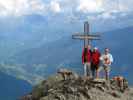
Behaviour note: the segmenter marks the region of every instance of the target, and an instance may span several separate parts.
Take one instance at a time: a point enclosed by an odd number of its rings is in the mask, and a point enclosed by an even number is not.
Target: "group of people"
[[[88,45],[83,49],[82,56],[82,63],[84,66],[84,75],[87,76],[91,77],[92,78],[99,78],[99,69],[101,65],[103,67],[105,72],[105,76],[106,80],[109,80],[110,67],[113,62],[113,58],[111,53],[110,52],[109,48],[105,48],[104,52],[102,55],[97,47],[92,48],[94,49],[92,50],[91,51],[91,46],[89,45]]]

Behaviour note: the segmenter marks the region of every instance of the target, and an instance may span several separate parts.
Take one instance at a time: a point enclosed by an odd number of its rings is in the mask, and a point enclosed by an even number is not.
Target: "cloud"
[[[94,17],[109,19],[109,18],[114,19],[117,17],[116,14],[117,13],[122,13],[120,14],[124,16],[123,17],[127,15],[126,13],[133,12],[133,6],[132,8],[133,1],[131,0],[94,0],[44,0],[46,1],[42,0],[0,0],[0,16],[14,16],[18,17],[19,16],[23,16],[35,14],[46,15],[51,16],[52,12],[53,14],[62,13],[62,14],[65,17],[69,16],[70,19],[72,15],[74,17],[81,16],[86,16],[86,18],[91,15],[91,17]],[[94,14],[93,16],[90,14]],[[94,15],[97,14],[98,16]]]
[[[61,12],[61,8],[59,2],[51,0],[50,2],[45,3],[44,1],[40,0],[0,0],[0,16],[20,16],[32,14],[42,14],[42,15],[47,13],[50,12],[57,13]]]
[[[103,11],[102,6],[102,0],[79,0],[79,7],[78,5],[77,10],[82,12],[85,13],[90,13],[99,12]]]
[[[32,13],[35,13],[36,12],[37,13],[45,12],[46,11],[46,5],[42,1],[39,1],[39,0],[32,0],[29,2],[29,7],[31,7],[29,8],[31,12],[32,11]],[[30,8],[31,8],[31,9]]]
[[[27,2],[29,1],[27,0],[0,0],[0,10],[1,10],[0,14],[1,16],[4,15],[2,16],[13,15],[18,15],[21,13],[19,12],[24,13],[25,13],[25,9],[29,8],[28,7]]]
[[[61,12],[61,8],[59,3],[55,1],[51,1],[50,5],[49,6],[50,10],[55,13],[57,13]]]
[[[117,17],[110,12],[105,12],[97,16],[97,18],[102,19],[115,19]]]

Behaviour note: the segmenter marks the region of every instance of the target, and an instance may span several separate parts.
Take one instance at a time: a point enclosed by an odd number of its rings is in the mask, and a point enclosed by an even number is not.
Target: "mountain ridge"
[[[55,73],[57,69],[61,67],[66,66],[66,68],[72,69],[76,71],[77,72],[82,73],[81,55],[83,42],[76,40],[72,40],[72,37],[70,36],[63,38],[47,44],[43,44],[43,45],[39,47],[26,50],[23,51],[18,53],[11,58],[11,62],[8,62],[8,64],[13,63],[25,64],[23,66],[15,65],[13,66],[20,66],[18,67],[14,67],[14,70],[20,68],[24,70],[25,75],[28,75],[30,71],[36,78],[38,77],[40,76],[39,80],[40,79],[43,79],[43,77],[48,77],[51,73]],[[129,27],[129,28],[112,31],[105,33],[101,34],[102,36],[101,35],[102,40],[94,42],[92,42],[93,47],[94,46],[98,46],[102,54],[104,48],[107,47],[109,47],[110,48],[114,58],[114,63],[112,66],[112,70],[111,74],[115,75],[116,74],[121,74],[128,78],[129,79],[129,83],[133,84],[133,79],[129,76],[132,76],[131,68],[132,64],[132,62],[131,58],[133,57],[132,53],[133,49],[132,44],[132,34],[131,34],[133,31],[132,27]],[[12,75],[14,73],[10,71],[9,71]],[[114,67],[116,66],[122,66],[120,67]],[[28,78],[30,79],[30,78],[30,74]],[[126,49],[126,48],[130,48],[131,49]],[[6,70],[6,66],[4,69]],[[31,79],[35,79],[35,78],[31,78]],[[125,52],[127,51],[128,53]]]
[[[58,72],[58,74],[56,74],[50,77],[43,81],[39,84],[34,87],[32,92],[29,94],[22,97],[21,100],[107,100],[105,99],[112,100],[133,100],[133,89],[128,87],[128,83],[127,82],[124,78],[120,80],[110,79],[110,81],[107,81],[103,79],[92,79],[88,77],[83,76],[79,76],[79,75],[66,69],[60,69]],[[120,85],[122,81],[123,85]],[[117,83],[121,82],[120,83],[120,84]]]

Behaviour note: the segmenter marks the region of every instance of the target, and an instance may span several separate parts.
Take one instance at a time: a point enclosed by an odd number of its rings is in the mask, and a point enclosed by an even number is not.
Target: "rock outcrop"
[[[57,74],[48,78],[49,79],[45,80],[40,84],[35,87],[34,88],[32,92],[26,96],[24,96],[20,99],[23,100],[133,100],[133,90],[132,88],[128,88],[128,84],[126,80],[123,78],[118,78],[120,80],[117,80],[117,78],[111,79],[112,80],[107,81],[103,79],[91,79],[87,77],[83,77],[71,71],[62,69],[64,70],[59,70]]]

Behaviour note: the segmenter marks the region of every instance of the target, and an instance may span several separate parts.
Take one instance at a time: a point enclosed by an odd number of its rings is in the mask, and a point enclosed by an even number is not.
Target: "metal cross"
[[[73,35],[72,34],[72,39],[77,39],[84,40],[84,49],[87,45],[88,47],[88,43],[90,46],[90,41],[93,40],[100,40],[100,35],[98,34],[90,34],[89,31],[89,24],[90,23],[86,22],[84,24],[84,33],[82,34],[77,33]]]

